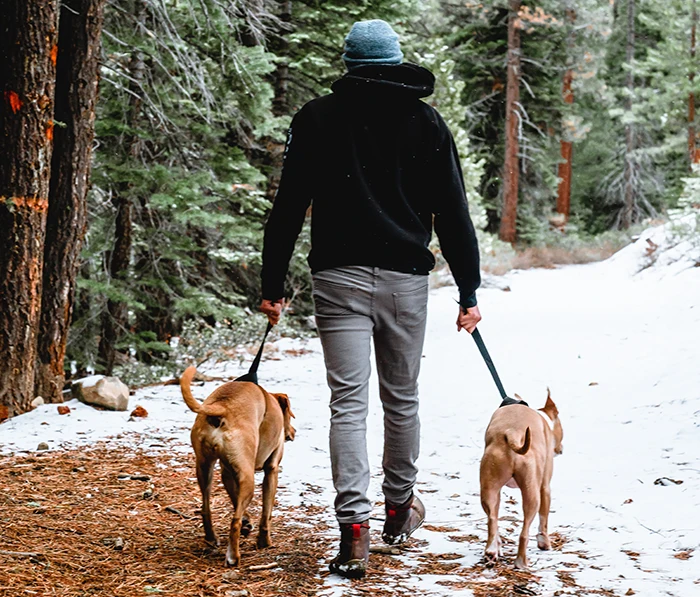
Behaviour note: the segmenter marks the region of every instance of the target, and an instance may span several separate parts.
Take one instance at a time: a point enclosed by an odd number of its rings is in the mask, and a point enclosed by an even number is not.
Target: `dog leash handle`
[[[471,335],[474,339],[481,354],[489,370],[500,393],[502,399],[506,400],[507,395],[497,372],[494,364],[490,356],[478,329],[475,328]]]

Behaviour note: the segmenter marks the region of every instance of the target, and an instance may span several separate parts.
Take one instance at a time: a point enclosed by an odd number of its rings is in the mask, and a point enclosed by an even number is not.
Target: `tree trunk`
[[[275,78],[275,95],[273,101],[273,113],[278,116],[288,114],[289,110],[287,98],[289,79],[289,68],[287,60],[282,60],[277,66]],[[279,17],[282,22],[289,29],[292,17],[292,0],[278,0],[280,11]],[[275,54],[280,57],[287,58],[289,50],[289,44],[286,38],[290,31],[286,29],[280,31],[278,43],[274,47]]]
[[[572,163],[573,143],[567,139],[564,132],[563,137],[560,143],[561,155],[561,160],[558,166],[558,176],[560,180],[557,198],[556,211],[564,216],[565,223],[569,220],[570,212],[571,189],[572,175]],[[563,101],[570,105],[574,103],[574,97],[572,88],[573,74],[573,68],[568,68],[564,74],[563,83]],[[566,11],[569,22],[573,25],[575,23],[576,15],[575,11],[570,8]],[[573,31],[569,38],[569,47],[573,45],[574,36]]]
[[[112,251],[105,255],[106,264],[111,280],[124,281],[127,277],[131,259],[133,226],[133,206],[130,194],[130,185],[126,183],[119,183],[112,201],[116,211],[115,226],[115,242]],[[116,355],[116,346],[126,328],[128,320],[128,307],[124,301],[108,299],[107,309],[103,316],[102,329],[98,350],[98,361],[100,369],[109,376],[113,371]],[[135,50],[131,57],[129,67],[131,97],[130,102],[129,124],[132,131],[136,129],[142,108],[141,85],[145,75],[145,64],[141,53]],[[127,141],[128,154],[125,159],[136,161],[140,152],[140,143],[137,133],[132,133]],[[136,18],[140,20],[145,17],[144,3],[138,2],[139,12]]]
[[[633,154],[635,147],[635,131],[633,122],[628,122],[625,127],[626,144],[624,178],[624,203],[620,221],[622,229],[627,229],[632,225],[636,200],[635,193],[635,164]],[[634,69],[635,45],[635,0],[627,0],[627,41],[626,52],[627,76],[626,80],[627,96],[625,104],[625,109],[630,117],[633,107],[633,97],[635,85],[633,67]]]
[[[277,0],[279,17],[284,25],[270,43],[270,48],[281,60],[278,64],[274,76],[274,95],[272,107],[273,113],[277,116],[283,116],[290,113],[288,95],[289,81],[290,77],[288,64],[289,44],[286,37],[290,33],[292,16],[292,0]],[[284,155],[285,139],[267,138],[265,141],[266,155],[263,161],[264,165],[268,171],[268,182],[265,195],[270,202],[274,201],[280,181]]]
[[[692,3],[690,57],[691,57],[691,71],[689,74],[689,78],[691,86],[688,103],[688,146],[689,158],[691,166],[699,162],[700,158],[696,149],[695,114],[695,96],[693,88],[695,79],[696,34],[697,24],[697,11],[696,0],[693,0]]]
[[[520,0],[509,0],[508,37],[507,71],[506,108],[506,136],[503,181],[503,205],[499,235],[501,240],[512,243],[516,240],[516,228],[519,176],[519,133],[520,119],[519,110],[520,56],[520,28],[518,15],[521,4]]]
[[[56,81],[55,118],[66,125],[55,129],[45,246],[41,319],[38,343],[38,366],[36,380],[36,392],[49,402],[61,402],[64,379],[64,362],[69,329],[71,321],[80,253],[87,223],[87,203],[99,72],[100,40],[105,0],[63,0],[59,24],[59,40]]]
[[[34,379],[41,298],[43,254],[49,191],[53,129],[53,105],[57,44],[57,0],[4,0],[0,5],[0,103],[0,300],[0,406],[6,407],[10,416],[29,410],[31,401],[35,398]]]

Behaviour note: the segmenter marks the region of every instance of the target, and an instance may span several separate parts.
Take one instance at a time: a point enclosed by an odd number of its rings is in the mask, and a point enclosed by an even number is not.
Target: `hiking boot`
[[[413,494],[410,499],[402,505],[397,506],[387,501],[385,505],[386,517],[382,535],[382,538],[385,543],[392,545],[400,544],[406,542],[412,533],[416,530],[423,524],[425,517],[425,508],[420,499]]]
[[[364,577],[369,559],[370,538],[369,527],[369,520],[362,523],[348,524],[340,524],[341,537],[339,554],[330,562],[329,571],[351,579],[358,579]]]

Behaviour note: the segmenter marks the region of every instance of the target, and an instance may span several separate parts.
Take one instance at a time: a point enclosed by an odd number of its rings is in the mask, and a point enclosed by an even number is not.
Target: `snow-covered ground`
[[[538,594],[599,594],[690,597],[700,595],[700,272],[681,250],[666,247],[664,229],[654,229],[609,260],[596,264],[510,273],[507,280],[512,291],[484,290],[478,293],[483,319],[480,329],[509,393],[518,393],[534,407],[542,406],[549,386],[565,427],[564,454],[555,461],[550,531],[557,532],[565,542],[559,551],[539,552],[532,536],[530,551],[532,571],[539,580]],[[414,536],[427,542],[419,550],[400,556],[406,566],[391,573],[397,594],[468,595],[472,592],[435,584],[452,577],[411,573],[423,552],[460,554],[456,562],[467,569],[481,560],[487,525],[479,502],[478,468],[486,423],[501,400],[470,336],[455,332],[455,288],[433,290],[420,384],[422,431],[422,451],[418,489],[427,507],[427,526]],[[289,393],[296,416],[297,440],[287,446],[278,499],[288,505],[301,501],[327,506],[330,521],[333,495],[328,458],[328,394],[319,342],[280,340],[260,368],[260,382],[269,390]],[[54,405],[46,405],[0,425],[0,453],[35,450],[39,442],[47,442],[52,450],[90,443],[108,438],[156,450],[174,442],[187,451],[188,432],[194,416],[184,405],[177,386],[140,389],[129,403],[147,408],[148,419],[129,421],[128,413],[100,412],[71,400],[71,415],[59,416]],[[372,496],[380,502],[381,406],[373,383],[368,441],[373,469]],[[519,490],[506,489],[501,508],[501,532],[507,539],[516,540],[521,520]],[[329,576],[321,595],[360,595],[350,582]],[[218,383],[193,388],[202,400]],[[512,562],[516,545],[506,541],[505,560]],[[245,372],[236,363],[223,371],[234,376]],[[647,236],[658,246],[650,257]],[[485,581],[498,575],[498,571],[485,571]],[[480,541],[458,540],[476,534]],[[568,577],[580,586],[563,583]]]

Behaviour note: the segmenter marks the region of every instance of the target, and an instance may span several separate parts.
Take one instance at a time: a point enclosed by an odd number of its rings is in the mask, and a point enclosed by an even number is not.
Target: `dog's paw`
[[[514,563],[514,568],[520,570],[527,571],[528,569],[528,563],[526,558],[517,557]]]
[[[500,555],[500,544],[496,544],[491,546],[486,549],[484,555],[484,559],[486,566],[490,567],[495,565],[499,561]]]
[[[218,538],[215,534],[210,536],[205,536],[205,541],[210,548],[215,549],[219,547],[220,543]]]
[[[272,545],[271,538],[269,531],[265,532],[262,532],[258,535],[257,540],[257,549],[261,549],[269,547]]]
[[[253,525],[248,518],[243,518],[241,527],[240,534],[243,537],[248,537],[252,531],[253,529]]]
[[[227,567],[238,567],[240,563],[240,554],[234,554],[233,550],[232,550],[230,544],[227,550],[225,562]]]
[[[537,544],[539,549],[546,551],[551,549],[551,544],[549,536],[542,533],[537,533]]]

